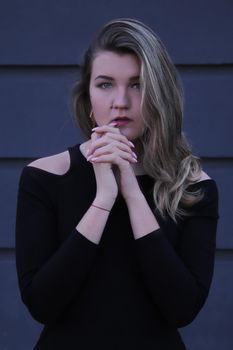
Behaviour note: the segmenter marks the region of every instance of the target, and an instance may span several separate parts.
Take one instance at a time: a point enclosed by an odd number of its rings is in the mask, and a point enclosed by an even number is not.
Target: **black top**
[[[119,194],[110,214],[99,245],[93,243],[75,230],[76,226],[91,204],[95,196],[95,178],[92,165],[85,160],[77,145],[69,149],[71,161],[70,170],[64,175],[55,175],[34,167],[25,167],[22,173],[19,187],[16,232],[16,254],[19,282],[22,298],[34,318],[45,325],[44,329],[35,349],[45,350],[74,349],[89,350],[98,349],[141,350],[158,349],[181,350],[185,349],[177,329],[190,323],[201,309],[207,297],[213,273],[216,229],[218,214],[218,197],[216,185],[213,180],[207,180],[191,185],[189,189],[194,191],[201,188],[204,194],[203,199],[190,210],[190,216],[179,219],[176,225],[169,217],[165,220],[156,215],[161,228],[136,240],[133,235],[126,204]],[[152,190],[153,182],[148,175],[136,177],[149,204],[153,210]]]

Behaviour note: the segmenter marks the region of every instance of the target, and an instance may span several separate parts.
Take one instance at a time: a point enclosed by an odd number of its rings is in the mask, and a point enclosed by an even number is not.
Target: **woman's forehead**
[[[118,53],[110,51],[102,51],[97,54],[93,61],[92,68],[92,74],[94,78],[99,75],[113,76],[123,75],[129,78],[136,77],[140,75],[140,62],[136,55],[132,53]]]

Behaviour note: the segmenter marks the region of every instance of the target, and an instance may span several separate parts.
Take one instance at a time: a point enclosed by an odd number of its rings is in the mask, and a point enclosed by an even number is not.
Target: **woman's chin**
[[[119,128],[122,135],[124,135],[129,141],[133,141],[137,139],[140,135],[138,135],[137,133],[131,132],[133,131],[128,129],[128,131],[126,128]]]

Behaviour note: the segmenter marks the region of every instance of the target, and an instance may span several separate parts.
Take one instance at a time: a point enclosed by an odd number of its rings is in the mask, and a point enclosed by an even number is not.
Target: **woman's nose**
[[[127,89],[120,89],[116,91],[114,96],[113,99],[112,107],[118,109],[125,109],[129,108],[130,100],[129,102],[129,97],[127,91]]]

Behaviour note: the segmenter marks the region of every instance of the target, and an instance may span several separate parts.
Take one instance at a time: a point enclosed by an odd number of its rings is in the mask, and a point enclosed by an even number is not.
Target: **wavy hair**
[[[89,87],[92,65],[93,61],[98,53],[106,50],[122,54],[127,53],[134,53],[139,59],[141,64],[140,79],[140,84],[142,97],[141,108],[145,129],[140,141],[143,149],[143,165],[147,174],[154,179],[153,195],[156,209],[163,218],[168,214],[175,222],[181,215],[187,215],[187,209],[200,200],[203,195],[198,191],[194,192],[188,191],[188,186],[200,178],[201,168],[198,158],[193,155],[190,147],[182,131],[183,109],[183,94],[179,76],[162,42],[152,30],[144,24],[136,20],[127,18],[113,20],[109,22],[99,31],[85,54],[84,61],[80,71],[80,79],[75,85],[73,91],[73,106],[75,118],[85,135],[90,138],[92,126],[92,122],[89,117],[91,109],[89,94]]]

